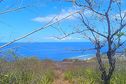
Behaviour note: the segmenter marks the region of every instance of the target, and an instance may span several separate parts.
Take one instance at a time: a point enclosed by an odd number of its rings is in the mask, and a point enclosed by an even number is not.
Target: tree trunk
[[[103,84],[110,84],[110,79],[107,74],[102,73],[101,78],[103,80]]]
[[[104,81],[103,79],[103,84],[110,84],[110,79],[105,79]]]

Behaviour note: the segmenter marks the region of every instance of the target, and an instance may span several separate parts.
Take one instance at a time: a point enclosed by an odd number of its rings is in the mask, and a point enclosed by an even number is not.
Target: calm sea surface
[[[90,48],[93,48],[93,45],[91,43],[87,42],[42,42],[40,43],[15,43],[1,50],[1,51],[6,52],[12,50],[14,50],[17,55],[21,57],[31,57],[29,56],[33,57],[32,56],[36,57],[40,59],[49,59],[57,61],[60,61],[64,59],[71,58],[81,58],[86,59],[91,57],[95,55],[92,55],[96,52],[94,51],[75,51],[78,50]],[[1,46],[4,43],[0,43]]]

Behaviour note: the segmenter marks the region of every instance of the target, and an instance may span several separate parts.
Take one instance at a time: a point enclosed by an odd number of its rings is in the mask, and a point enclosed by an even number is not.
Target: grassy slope
[[[73,61],[57,62],[53,62],[49,60],[41,61],[38,60],[34,58],[27,58],[25,59],[18,59],[14,62],[7,62],[3,60],[0,63],[0,84],[102,84],[102,82],[100,78],[100,74],[99,72],[97,63],[95,58],[88,61],[82,61],[84,62],[78,61]],[[125,70],[126,72],[126,66],[125,68],[126,62],[124,61],[118,61],[116,65],[116,69],[111,81],[111,84],[126,84],[126,75]],[[107,68],[107,63],[106,66]]]

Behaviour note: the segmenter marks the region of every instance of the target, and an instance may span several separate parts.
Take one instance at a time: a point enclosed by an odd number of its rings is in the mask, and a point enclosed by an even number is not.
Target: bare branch
[[[0,45],[0,49],[5,47],[15,42],[25,38],[37,32],[46,28],[59,22],[69,17],[82,11],[83,9],[70,14],[67,16],[55,22],[51,23],[54,18],[48,23],[44,26],[29,33],[14,40],[5,44],[1,46]]]
[[[95,30],[88,25],[84,20],[84,18],[82,14],[80,13],[79,13],[82,19],[82,21],[87,28],[89,30],[105,38],[106,38],[108,37],[103,34]]]
[[[99,12],[94,9],[93,8],[91,4],[90,0],[85,0],[89,6],[86,7],[95,13],[102,16],[106,16],[105,15]]]
[[[30,6],[25,6],[23,7],[10,9],[0,12],[0,15],[5,14],[11,12],[16,11],[27,8],[28,7]]]
[[[72,32],[68,34],[65,33],[65,36],[59,37],[53,36],[56,38],[60,40],[69,36],[72,35],[79,33],[81,33],[85,31],[87,31],[87,29],[84,30]]]
[[[110,0],[109,5],[107,9],[106,13],[107,15],[110,10],[113,0]]]
[[[115,31],[111,36],[112,39],[118,32],[119,32],[126,27],[126,23],[122,25],[120,25],[120,28]]]

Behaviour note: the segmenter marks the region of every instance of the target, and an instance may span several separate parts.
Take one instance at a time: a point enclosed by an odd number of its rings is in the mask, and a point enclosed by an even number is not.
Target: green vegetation
[[[85,68],[83,67],[81,67],[77,69],[65,71],[64,76],[66,77],[63,79],[67,80],[72,84],[103,84],[103,82],[100,78],[100,73],[98,69],[95,68],[98,66],[94,67],[90,67],[90,64],[89,66]],[[126,62],[126,61],[121,61],[123,62],[117,62],[115,71],[113,75],[110,83],[113,84],[126,84],[126,72],[125,74],[126,70],[126,66],[125,68]],[[108,67],[107,65],[106,63],[106,67]]]
[[[44,63],[34,58],[26,58],[28,59],[24,58],[26,59],[21,59],[14,62],[8,62],[2,61],[0,64],[0,84],[52,84],[52,83],[54,79],[54,73],[50,64],[52,64],[45,61]],[[46,63],[49,66],[47,67],[46,68]]]
[[[14,59],[16,60],[12,61],[8,61],[4,60],[7,58],[3,57],[5,58],[1,58],[0,63],[0,84],[55,84],[54,81],[56,82],[57,79],[61,77],[63,77],[64,81],[68,81],[69,83],[70,84],[102,84],[103,81],[101,80],[100,76],[100,72],[98,68],[98,66],[96,62],[96,59],[94,58],[90,60],[86,61],[67,61],[69,60],[62,62],[54,62],[50,60],[44,59],[46,60],[41,61],[35,58],[36,57],[26,58],[19,58],[15,57]],[[116,62],[116,68],[111,80],[111,84],[126,84],[126,69],[125,64],[126,66],[126,61],[122,61],[122,60]],[[105,66],[108,67],[108,65],[109,64],[105,63]],[[58,73],[60,70],[61,74]],[[106,61],[105,59],[104,57],[104,61]],[[60,68],[58,67],[59,65],[60,67]],[[63,76],[60,75],[62,74]],[[55,83],[58,84],[60,83]]]
[[[65,74],[65,78],[67,81],[68,79],[71,84],[101,84],[100,75],[97,71],[92,69],[93,68],[79,68],[81,69],[77,69],[72,71],[70,70],[71,71],[67,71],[63,74]]]

